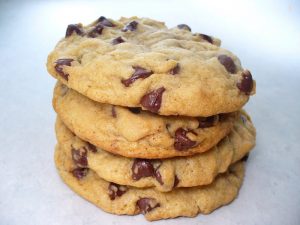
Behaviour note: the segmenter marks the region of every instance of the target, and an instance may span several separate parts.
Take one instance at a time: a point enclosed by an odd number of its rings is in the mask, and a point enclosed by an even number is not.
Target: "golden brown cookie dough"
[[[89,99],[60,83],[57,83],[54,92],[53,105],[55,110],[66,126],[80,138],[93,144],[107,151],[127,157],[144,158],[166,158],[178,156],[187,156],[206,151],[214,146],[229,133],[239,113],[223,114],[206,118],[200,118],[177,116],[163,116],[140,110],[136,108],[130,109],[118,106],[98,103]]]
[[[150,187],[156,187],[158,191],[167,192],[176,187],[190,187],[210,184],[219,173],[224,173],[228,168],[232,164],[246,156],[255,144],[255,129],[249,117],[244,113],[239,120],[236,120],[233,128],[230,134],[226,137],[216,146],[207,152],[187,157],[177,157],[170,159],[166,159],[162,160],[158,159],[154,160],[126,158],[125,157],[114,155],[83,141],[72,133],[62,122],[59,118],[57,118],[56,127],[56,133],[58,142],[60,146],[71,146],[73,158],[78,158],[79,166],[84,162],[85,166],[93,170],[100,177],[108,181],[124,185],[134,186],[139,188]],[[81,157],[76,156],[82,151]]]
[[[230,52],[219,47],[220,41],[212,37],[197,33],[192,33],[187,25],[180,25],[174,28],[167,28],[164,23],[150,19],[133,17],[129,18],[122,18],[116,21],[102,17],[86,27],[79,24],[69,25],[66,33],[66,37],[62,39],[48,57],[47,66],[49,73],[69,87],[98,102],[130,107],[141,107],[145,110],[164,115],[208,116],[237,111],[248,101],[249,95],[255,93],[255,84],[249,71],[243,69],[238,58]]]
[[[218,176],[212,184],[206,186],[187,188],[179,188],[173,191],[165,193],[159,192],[152,188],[140,189],[117,185],[119,184],[110,183],[102,179],[91,169],[76,167],[71,157],[71,147],[68,145],[57,145],[55,155],[55,162],[60,175],[64,182],[75,192],[105,211],[114,214],[124,214],[131,215],[143,213],[147,220],[156,220],[176,217],[181,216],[193,217],[200,213],[207,214],[219,207],[229,203],[237,196],[243,180],[244,174],[244,162],[239,162],[232,166],[225,174]]]

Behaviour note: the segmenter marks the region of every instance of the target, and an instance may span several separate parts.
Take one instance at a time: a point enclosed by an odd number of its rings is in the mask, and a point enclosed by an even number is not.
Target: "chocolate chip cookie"
[[[178,156],[187,156],[206,151],[213,147],[224,137],[229,133],[239,113],[220,114],[215,116],[205,117],[163,116],[140,110],[140,108],[128,108],[99,103],[89,99],[69,88],[61,83],[57,83],[54,92],[53,105],[55,110],[66,126],[80,138],[93,144],[107,151],[127,157],[142,158],[166,158]]]
[[[219,47],[220,41],[214,37],[203,34],[191,32],[191,28],[185,24],[181,24],[173,28],[166,27],[164,23],[150,19],[133,17],[129,18],[122,18],[118,21],[101,17],[86,27],[81,24],[72,24],[67,27],[65,38],[60,41],[48,57],[47,67],[50,74],[69,87],[98,102],[129,107],[139,108],[163,115],[181,115],[198,117],[199,116],[206,117],[219,114],[237,111],[248,101],[250,95],[255,93],[255,83],[249,70],[243,69],[238,58],[229,51]]]
[[[60,146],[66,145],[72,147],[72,158],[76,160],[76,164],[83,167],[88,167],[97,173],[98,176],[108,181],[124,185],[134,186],[139,188],[150,187],[156,187],[158,191],[166,192],[170,191],[174,188],[181,187],[190,187],[210,184],[219,173],[224,173],[228,168],[232,164],[246,156],[255,144],[255,129],[252,124],[250,119],[244,112],[238,121],[237,119],[230,134],[217,145],[207,152],[188,157],[179,157],[161,160],[161,159],[152,160],[146,159],[135,159],[114,155],[83,141],[72,133],[62,122],[58,117],[56,127],[57,140]]]
[[[72,147],[69,145],[57,145],[55,155],[55,162],[60,175],[63,180],[73,191],[102,209],[107,212],[115,214],[122,214],[133,215],[141,213],[144,214],[147,220],[156,220],[176,217],[181,216],[193,217],[200,213],[207,214],[211,212],[217,208],[230,202],[237,196],[243,180],[244,174],[244,162],[239,162],[231,167],[226,173],[219,175],[213,183],[205,186],[188,188],[179,188],[170,192],[164,193],[157,191],[152,188],[139,189],[108,182],[102,179],[91,169],[85,166],[84,160],[82,162],[78,156],[84,153],[80,153],[72,159]]]

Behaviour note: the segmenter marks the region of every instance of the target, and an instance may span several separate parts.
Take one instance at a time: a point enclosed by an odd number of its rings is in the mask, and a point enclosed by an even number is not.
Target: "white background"
[[[116,19],[122,16],[145,16],[164,21],[171,27],[181,23],[189,24],[193,31],[213,35],[222,39],[222,46],[229,49],[239,56],[244,67],[250,69],[257,82],[257,93],[246,106],[257,128],[257,145],[250,157],[248,163],[245,181],[237,200],[207,216],[201,215],[195,218],[182,218],[156,222],[151,224],[175,225],[180,224],[198,225],[202,224],[243,225],[253,224],[300,225],[300,53],[300,1],[198,1],[194,0],[170,1],[128,1],[8,1],[0,0],[0,166],[0,225],[31,224],[71,225],[114,224],[148,224],[142,216],[116,216],[105,213],[76,195],[62,183],[55,170],[53,156],[55,142],[54,127],[55,115],[51,106],[52,91],[55,80],[47,74],[45,63],[47,55],[59,39],[63,37],[67,24],[80,22],[88,23],[102,15]]]

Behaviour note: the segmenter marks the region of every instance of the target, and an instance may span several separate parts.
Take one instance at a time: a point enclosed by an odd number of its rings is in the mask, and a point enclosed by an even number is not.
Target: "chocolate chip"
[[[123,195],[128,189],[126,186],[119,185],[115,183],[113,183],[111,182],[108,187],[108,194],[111,200],[115,200],[116,197],[119,197]]]
[[[133,21],[129,23],[125,26],[126,27],[121,30],[124,32],[129,31],[127,30],[133,31],[137,29],[138,22],[134,21]]]
[[[134,180],[138,180],[144,177],[149,177],[154,175],[154,168],[150,160],[144,159],[135,159],[132,166],[132,179]]]
[[[101,16],[98,20],[99,23],[104,26],[109,27],[114,27],[115,25],[109,20],[103,16]]]
[[[88,142],[87,145],[87,149],[92,152],[95,153],[97,152],[97,150],[96,146],[95,146]]]
[[[178,175],[175,175],[173,188],[177,187],[178,183],[179,185],[179,180],[177,176]]]
[[[125,42],[122,38],[123,37],[118,37],[112,40],[112,44],[115,45]]]
[[[175,67],[171,69],[169,73],[173,75],[174,75],[178,74],[180,70],[180,66],[178,62]]]
[[[140,114],[141,110],[141,108],[139,107],[131,107],[133,108],[128,108],[129,110],[130,111],[135,114]]]
[[[241,161],[245,161],[246,162],[247,161],[249,157],[249,153],[245,155],[241,160]]]
[[[150,111],[156,113],[158,112],[161,106],[163,92],[166,90],[164,87],[161,87],[148,93],[141,98],[140,103],[141,105]]]
[[[188,25],[184,24],[181,24],[177,25],[177,28],[186,30],[191,31],[191,29]]]
[[[87,175],[88,171],[88,169],[86,168],[77,168],[71,171],[74,177],[78,178],[76,179],[81,179]]]
[[[130,78],[129,78],[125,80],[121,80],[122,83],[127,87],[138,79],[140,78],[144,79],[148,77],[154,73],[150,70],[147,70],[141,67],[137,66],[133,66],[133,68],[135,71]]]
[[[164,183],[162,177],[159,171],[158,170],[161,164],[161,162],[157,163],[159,164],[154,164],[156,165],[155,169],[151,161],[146,159],[135,159],[132,166],[132,179],[135,180],[140,180],[141,178],[148,177],[154,177],[162,186]]]
[[[154,176],[158,182],[162,185],[164,184],[163,179],[162,181],[162,177],[159,171],[157,169],[154,174]]]
[[[112,106],[112,111],[111,109],[112,115],[115,119],[117,116],[115,108],[115,106]]]
[[[232,59],[226,55],[219,55],[218,58],[219,62],[225,67],[227,71],[231,73],[235,73],[236,69],[236,67]]]
[[[242,72],[242,79],[238,84],[237,82],[237,86],[239,89],[241,91],[248,95],[251,93],[253,86],[253,81],[252,76],[250,72],[251,71],[246,70]]]
[[[193,141],[189,139],[186,135],[187,135],[188,131],[187,131],[182,128],[178,128],[175,133],[175,140],[174,145],[175,149],[180,151],[182,150],[186,150],[190,148],[195,146],[196,145],[196,141]]]
[[[213,40],[212,37],[209,36],[205,34],[200,34],[201,37],[208,42],[212,44],[213,44]]]
[[[208,117],[200,117],[198,118],[199,124],[198,128],[203,128],[212,127],[217,121],[217,120],[216,116],[212,116]]]
[[[142,198],[137,201],[137,205],[140,210],[143,214],[145,214],[149,212],[155,208],[160,206],[160,204],[153,198]]]
[[[74,162],[76,165],[77,166],[83,168],[87,168],[88,163],[87,158],[87,151],[85,147],[82,147],[78,149],[73,149],[73,147],[71,151],[72,155],[72,158]]]
[[[104,28],[101,24],[97,24],[93,29],[88,32],[87,36],[93,38],[98,37],[96,36],[101,35]]]
[[[69,74],[65,73],[64,74],[63,67],[64,66],[71,66],[71,62],[75,60],[72,59],[58,59],[55,63],[55,69],[58,74],[63,78],[68,81]]]
[[[83,36],[84,32],[82,28],[82,25],[80,24],[71,24],[69,25],[68,25],[65,36],[66,38],[72,35],[74,31],[77,35]]]

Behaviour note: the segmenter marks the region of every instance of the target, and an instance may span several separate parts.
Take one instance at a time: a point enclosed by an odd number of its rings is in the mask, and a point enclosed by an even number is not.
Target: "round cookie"
[[[110,183],[100,178],[93,170],[84,168],[76,168],[71,158],[71,147],[57,145],[55,155],[55,162],[60,175],[64,182],[75,192],[92,203],[109,213],[133,215],[143,213],[147,220],[156,220],[176,217],[181,216],[193,217],[200,213],[207,214],[221,206],[229,203],[237,196],[244,177],[244,163],[240,162],[232,166],[227,173],[218,176],[212,184],[206,186],[187,188],[180,188],[170,192],[164,193],[157,191],[152,188],[140,189],[118,185],[114,183]]]
[[[248,101],[249,95],[255,93],[255,83],[250,72],[242,68],[239,59],[230,52],[219,47],[220,41],[215,38],[205,35],[191,32],[188,26],[182,24],[174,28],[169,29],[161,22],[145,18],[122,18],[117,21],[109,20],[101,16],[98,20],[87,26],[76,24],[69,25],[66,32],[66,37],[62,39],[48,57],[47,66],[49,73],[69,87],[98,102],[130,107],[141,107],[146,110],[163,115],[173,115],[200,116],[205,117],[222,113],[237,111]]]
[[[158,191],[165,192],[171,191],[174,187],[190,187],[210,184],[218,174],[226,171],[230,165],[245,157],[255,145],[255,129],[252,124],[250,119],[247,115],[242,114],[240,119],[236,121],[230,134],[226,137],[216,146],[204,153],[195,155],[188,157],[178,157],[170,159],[159,160],[135,159],[114,155],[83,141],[72,133],[62,122],[58,117],[56,123],[56,133],[58,142],[60,146],[71,146],[72,150],[72,157],[77,159],[78,166],[88,167],[97,173],[97,175],[107,181],[119,184],[132,186],[140,188],[149,187],[156,187]]]
[[[196,118],[192,117],[174,116],[162,116],[145,111],[141,111],[137,108],[128,108],[95,102],[89,99],[60,83],[57,83],[54,92],[53,105],[55,110],[66,126],[80,138],[93,144],[107,151],[127,157],[142,158],[168,158],[178,156],[187,156],[206,151],[213,147],[224,137],[229,133],[238,114],[236,113],[222,114],[206,118],[200,117]]]

